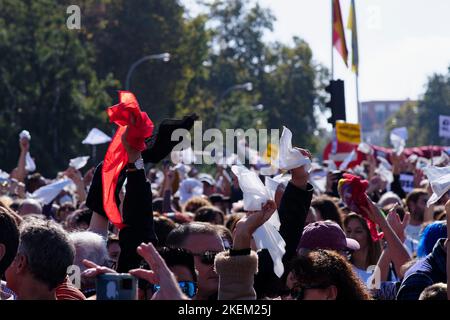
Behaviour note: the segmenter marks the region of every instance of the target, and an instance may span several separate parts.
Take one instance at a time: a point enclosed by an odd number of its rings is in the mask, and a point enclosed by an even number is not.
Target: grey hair
[[[28,269],[35,279],[46,284],[51,291],[64,281],[67,273],[67,268],[72,265],[75,253],[75,248],[69,237],[68,233],[59,225],[53,221],[34,218],[28,218],[23,221],[20,226],[20,238],[18,254],[22,254],[26,257]]]
[[[86,269],[82,263],[83,259],[87,259],[99,265],[105,265],[108,259],[108,254],[106,240],[100,235],[96,233],[89,231],[80,231],[76,232],[70,233],[70,237],[74,244],[76,250],[74,262],[75,265],[79,266],[82,271]]]

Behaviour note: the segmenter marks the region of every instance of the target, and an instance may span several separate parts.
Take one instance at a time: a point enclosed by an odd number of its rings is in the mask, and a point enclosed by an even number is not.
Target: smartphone
[[[96,292],[97,300],[138,300],[137,289],[137,279],[133,276],[127,273],[108,273],[100,275],[96,278]]]

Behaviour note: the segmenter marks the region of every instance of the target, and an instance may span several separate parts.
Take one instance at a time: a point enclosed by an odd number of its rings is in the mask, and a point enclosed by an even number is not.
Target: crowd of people
[[[187,117],[178,123],[162,123],[142,153],[129,144],[126,131],[121,142],[127,153],[128,164],[120,173],[114,194],[124,226],[111,223],[103,201],[102,164],[83,172],[71,166],[52,180],[26,170],[26,156],[30,148],[30,140],[25,137],[20,138],[20,154],[17,167],[2,178],[0,202],[0,300],[72,300],[97,299],[96,281],[104,274],[128,273],[139,279],[136,299],[253,300],[258,299],[335,300],[445,300],[450,297],[446,287],[449,270],[447,236],[450,211],[450,188],[433,204],[428,206],[427,202],[434,192],[429,178],[415,164],[413,160],[394,153],[387,156],[393,180],[388,179],[378,168],[380,160],[370,153],[357,168],[336,170],[330,162],[319,164],[306,149],[294,148],[312,162],[312,166],[299,165],[286,171],[277,170],[271,177],[278,183],[274,197],[266,200],[259,210],[245,210],[242,182],[227,165],[210,166],[216,176],[201,171],[194,165],[165,161],[175,143],[169,140],[170,134],[177,126],[191,128],[193,119]],[[255,232],[269,221],[276,214],[280,224],[277,231],[283,240],[282,274],[276,274],[273,252],[257,244]],[[356,212],[343,200],[338,185],[345,172],[369,181],[366,192],[367,206]],[[37,191],[65,177],[71,180],[50,199],[34,198]],[[400,174],[405,172],[414,174],[414,188],[406,193],[400,182]],[[312,179],[321,175],[325,182],[323,191]],[[71,275],[75,266],[81,271],[78,285]],[[384,235],[375,239],[370,228],[371,223]],[[249,170],[264,180],[257,167],[251,165]],[[439,166],[446,169],[450,164],[445,160]]]

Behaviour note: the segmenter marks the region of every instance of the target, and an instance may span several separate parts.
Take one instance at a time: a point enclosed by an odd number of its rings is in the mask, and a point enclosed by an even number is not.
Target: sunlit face
[[[198,272],[198,296],[207,297],[217,292],[218,290],[219,279],[214,270],[214,263],[210,264],[206,264],[202,262],[202,258],[200,255],[207,251],[216,252],[224,251],[223,243],[221,239],[218,235],[210,234],[197,234],[193,235],[190,235],[185,241],[182,247],[194,254],[195,267]]]
[[[350,219],[346,226],[345,230],[346,234],[347,237],[356,240],[360,245],[360,250],[364,249],[368,247],[368,235],[365,229],[358,219],[354,218]]]

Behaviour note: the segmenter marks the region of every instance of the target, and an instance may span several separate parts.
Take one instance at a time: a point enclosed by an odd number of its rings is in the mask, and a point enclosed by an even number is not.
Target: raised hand
[[[277,208],[275,201],[269,200],[264,205],[260,211],[256,211],[248,212],[246,216],[237,222],[235,230],[235,235],[233,243],[233,248],[237,250],[242,249],[250,248],[250,244],[253,233],[262,225],[267,221],[268,221]]]
[[[129,270],[129,273],[138,278],[143,279],[153,284],[159,285],[160,289],[152,296],[152,300],[185,300],[189,299],[182,292],[174,275],[167,266],[165,262],[151,243],[148,244],[142,243],[137,249],[138,254],[146,260],[152,270],[138,269]]]
[[[99,275],[107,273],[118,273],[114,270],[103,266],[100,266],[89,260],[85,259],[82,261],[83,265],[87,267],[87,269],[82,272],[81,276],[85,278],[94,278],[98,276]]]
[[[395,204],[389,211],[389,212],[386,219],[389,224],[394,231],[402,242],[404,242],[406,237],[405,236],[405,229],[409,222],[410,218],[410,213],[406,212],[402,220],[401,221],[400,217],[396,211],[398,204]]]
[[[20,141],[20,145],[21,151],[26,153],[27,152],[29,151],[30,142],[29,141],[27,138],[21,138]]]
[[[295,186],[299,188],[306,189],[307,184],[309,177],[309,173],[306,171],[304,166],[303,166],[292,169],[291,172],[292,176],[291,181]],[[303,156],[307,157],[312,160],[312,156],[311,154],[308,150],[296,147],[295,149],[300,151],[301,152]]]

